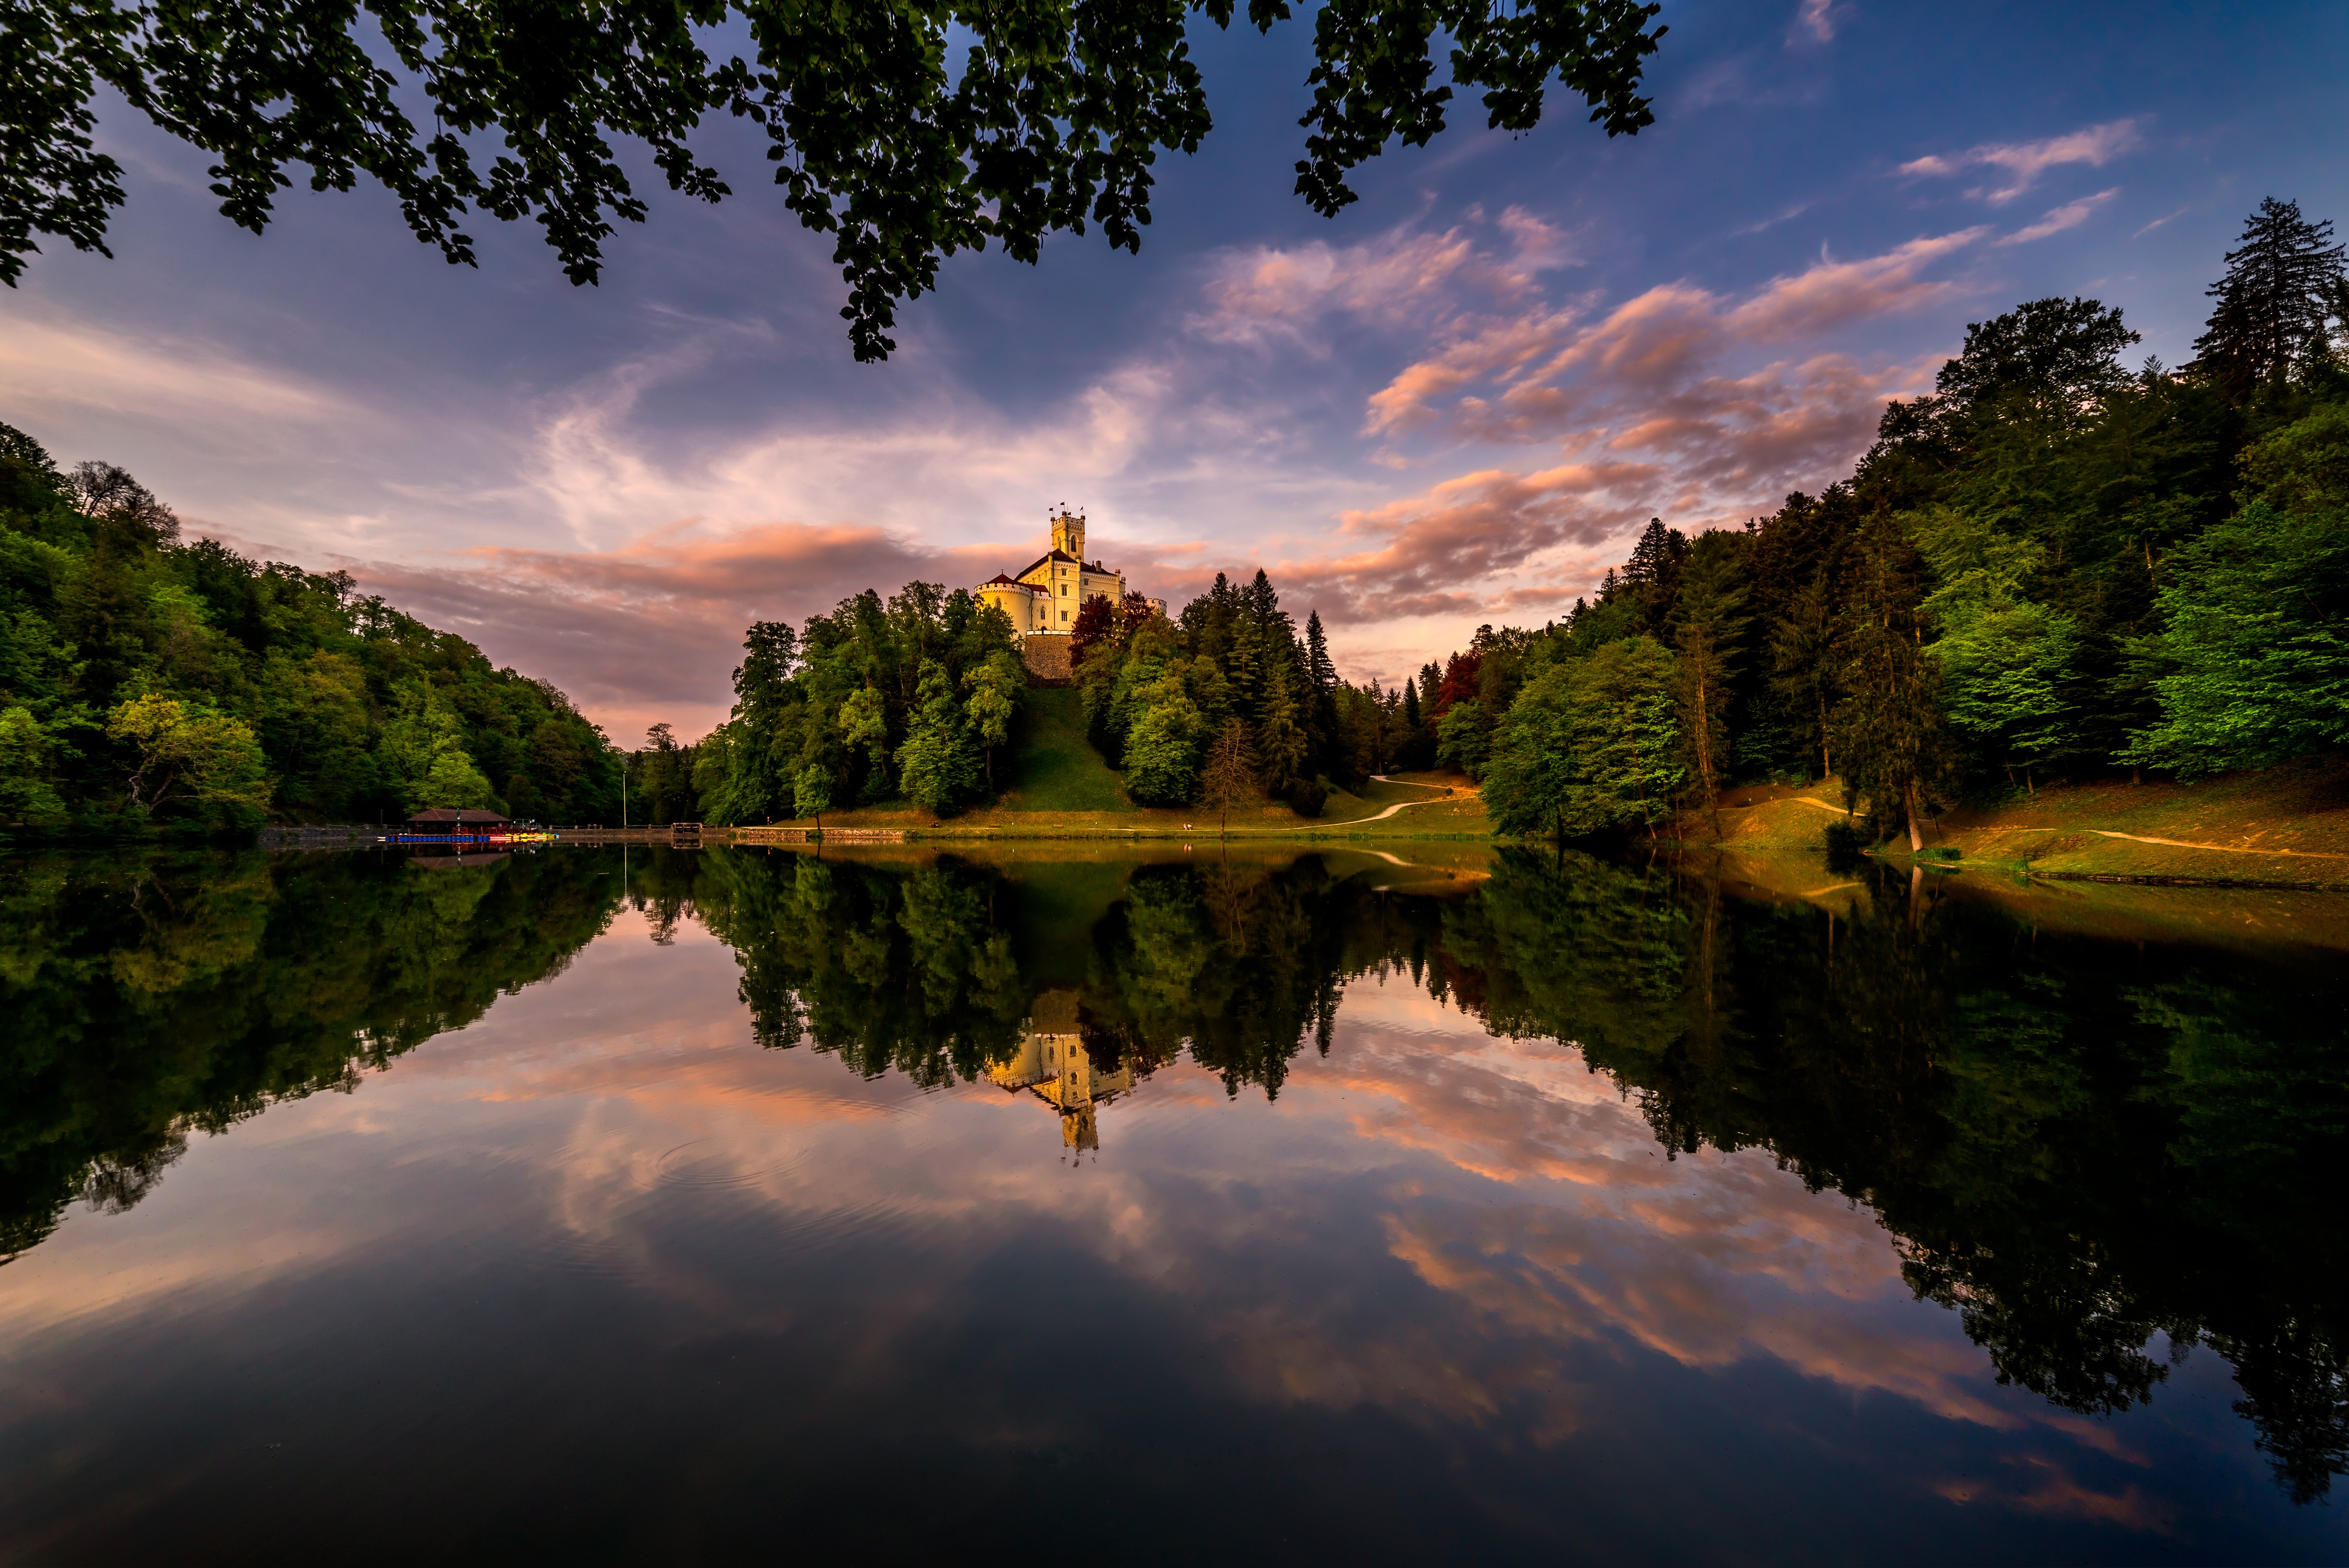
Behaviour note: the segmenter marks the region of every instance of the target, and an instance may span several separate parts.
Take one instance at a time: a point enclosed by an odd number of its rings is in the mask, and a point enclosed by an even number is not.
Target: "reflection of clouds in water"
[[[2107,1427],[1997,1389],[1982,1350],[1964,1340],[1954,1315],[1917,1313],[1892,1242],[1869,1212],[1830,1193],[1813,1193],[1761,1150],[1663,1158],[1651,1130],[1607,1078],[1586,1071],[1578,1051],[1555,1042],[1494,1039],[1415,987],[1395,983],[1349,989],[1332,1056],[1292,1079],[1292,1097],[1318,1097],[1363,1136],[1441,1158],[1462,1173],[1510,1186],[1506,1206],[1476,1189],[1418,1178],[1394,1185],[1386,1221],[1392,1253],[1430,1285],[1469,1305],[1494,1334],[1564,1343],[1622,1336],[1692,1367],[1720,1368],[1756,1355],[1852,1389],[1893,1394],[1943,1418],[2004,1431],[2052,1426],[2090,1449],[2144,1464]],[[1981,1495],[2032,1509],[2146,1525],[2152,1516],[2134,1502],[2083,1489],[2058,1475],[2027,1492],[1989,1486]],[[1351,1378],[1289,1372],[1287,1387],[1355,1387]],[[1445,1404],[1458,1417],[1493,1405],[1473,1396]],[[1573,1430],[1571,1412],[1560,1412],[1547,1429]]]
[[[513,1263],[595,1276],[688,1309],[699,1333],[774,1326],[822,1305],[778,1297],[735,1271],[741,1256],[805,1259],[845,1246],[896,1251],[890,1302],[848,1327],[864,1357],[885,1358],[970,1304],[957,1295],[990,1260],[1040,1234],[1086,1255],[1181,1314],[1206,1347],[1198,1376],[1262,1404],[1353,1408],[1552,1445],[1613,1418],[1630,1346],[1707,1372],[1763,1357],[1846,1389],[1889,1394],[1944,1419],[2015,1434],[2047,1426],[2127,1460],[2111,1430],[2001,1388],[1952,1316],[1912,1303],[1888,1235],[1835,1193],[1812,1193],[1760,1151],[1664,1159],[1635,1108],[1568,1046],[1501,1040],[1401,977],[1348,987],[1330,1056],[1303,1053],[1276,1103],[1185,1062],[1161,1068],[1102,1113],[1102,1157],[1069,1165],[1051,1109],[984,1082],[926,1094],[896,1074],[868,1079],[806,1047],[774,1053],[751,1047],[730,949],[702,940],[656,949],[626,915],[560,978],[509,997],[471,1027],[432,1042],[347,1096],[313,1096],[195,1145],[175,1179],[129,1216],[77,1218],[0,1279],[0,1324],[18,1340],[67,1323],[102,1330],[337,1266],[390,1267],[424,1237],[479,1236]],[[1944,1497],[2142,1526],[2158,1522],[2135,1492],[2098,1493],[2035,1456],[2009,1475],[1943,1483]]]

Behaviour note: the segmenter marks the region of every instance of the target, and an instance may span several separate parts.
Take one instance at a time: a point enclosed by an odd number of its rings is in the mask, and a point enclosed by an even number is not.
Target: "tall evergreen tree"
[[[1663,524],[1660,519],[1652,518],[1636,543],[1622,574],[1622,588],[1632,595],[1639,607],[1640,630],[1651,634],[1661,632],[1678,593],[1680,573],[1688,553],[1689,542],[1685,536]]]
[[[1728,714],[1742,667],[1744,634],[1750,622],[1742,564],[1735,549],[1743,536],[1716,531],[1697,541],[1684,571],[1674,612],[1675,683],[1685,764],[1693,798],[1718,822],[1718,796],[1729,769]]]
[[[1309,613],[1306,635],[1306,665],[1305,721],[1310,754],[1310,766],[1314,771],[1327,771],[1330,766],[1330,755],[1339,729],[1335,696],[1339,678],[1328,649],[1326,634],[1317,611]]]
[[[2240,398],[2260,383],[2288,377],[2330,357],[2333,346],[2327,323],[2344,308],[2345,245],[2332,242],[2333,222],[2305,221],[2296,202],[2264,199],[2247,221],[2240,247],[2226,253],[2227,273],[2207,292],[2217,302],[2201,337],[2195,342],[2198,356],[2194,368]]]
[[[1855,542],[1842,644],[1841,698],[1831,717],[1832,745],[1842,758],[1847,805],[1867,797],[1873,822],[1880,829],[1905,820],[1911,851],[1923,849],[1922,811],[1952,773],[1953,757],[1940,708],[1938,667],[1926,652],[1923,570],[1899,519],[1883,514],[1871,521]]]

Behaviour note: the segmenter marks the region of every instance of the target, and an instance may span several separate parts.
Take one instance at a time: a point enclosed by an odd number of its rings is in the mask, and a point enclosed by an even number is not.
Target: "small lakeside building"
[[[418,832],[460,833],[502,830],[510,825],[509,818],[492,811],[476,809],[433,808],[412,814],[408,820],[408,830]]]

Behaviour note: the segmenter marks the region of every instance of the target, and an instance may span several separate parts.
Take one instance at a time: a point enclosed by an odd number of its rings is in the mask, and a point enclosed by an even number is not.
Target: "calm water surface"
[[[14,858],[0,880],[0,1558],[32,1563],[788,1555],[957,1560],[1009,1549],[1117,1561],[2344,1561],[2349,1443],[2342,1171],[2349,1150],[2348,900],[2147,889],[2026,892],[1969,874],[1913,882],[1811,864],[1638,865],[1432,846],[1221,857],[1206,846],[1146,858],[554,850],[460,867],[368,855]]]

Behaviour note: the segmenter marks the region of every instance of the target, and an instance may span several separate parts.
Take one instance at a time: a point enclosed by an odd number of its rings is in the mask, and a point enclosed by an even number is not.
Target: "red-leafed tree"
[[[1438,721],[1457,703],[1477,700],[1482,654],[1474,648],[1464,654],[1457,653],[1451,655],[1433,703],[1432,717]]]
[[[1081,665],[1089,651],[1112,632],[1116,606],[1105,594],[1086,598],[1081,606],[1071,633],[1070,661],[1072,669]]]

